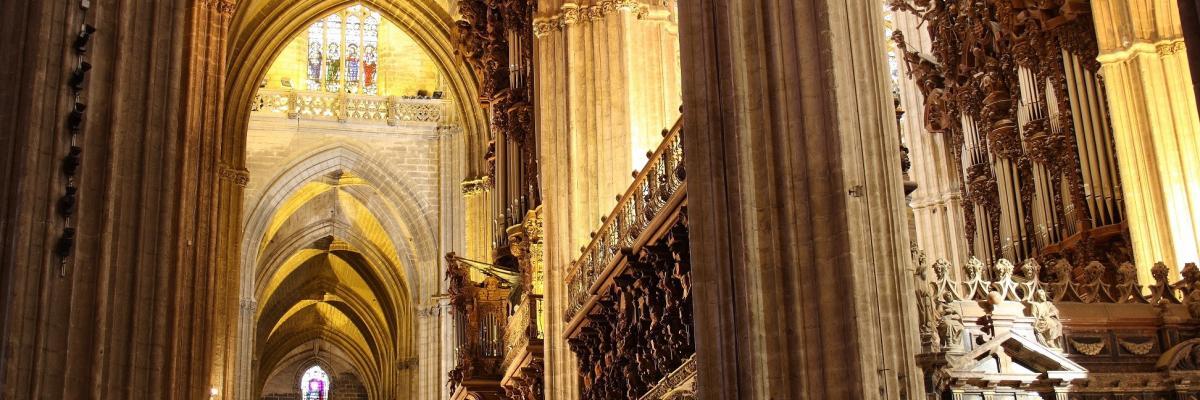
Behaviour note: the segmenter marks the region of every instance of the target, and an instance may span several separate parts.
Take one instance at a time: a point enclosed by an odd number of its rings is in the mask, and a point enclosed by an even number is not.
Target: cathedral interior
[[[1200,400],[1200,70],[1200,0],[5,0],[0,12],[0,89],[0,399],[325,400],[883,399],[894,400]]]

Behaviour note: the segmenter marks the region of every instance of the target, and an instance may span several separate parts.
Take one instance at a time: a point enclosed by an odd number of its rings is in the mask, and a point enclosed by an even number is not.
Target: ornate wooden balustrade
[[[544,330],[539,317],[543,314],[543,299],[542,295],[526,294],[513,309],[513,314],[509,317],[505,338],[505,356],[502,364],[505,371],[501,383],[510,399],[519,400],[539,400],[544,398],[544,376],[543,350]]]
[[[639,248],[649,241],[653,228],[660,227],[672,211],[680,207],[686,197],[686,187],[681,138],[678,122],[673,130],[665,131],[663,142],[651,156],[643,169],[636,176],[630,187],[621,197],[611,213],[605,217],[602,226],[592,234],[593,240],[584,249],[581,256],[573,262],[567,275],[568,303],[565,318],[571,326],[579,322],[579,311],[595,301],[594,296],[625,256],[621,249]]]
[[[428,124],[436,126],[450,121],[449,101],[442,99],[416,99],[393,96],[381,96],[275,89],[260,89],[253,100],[251,108],[254,113],[285,116],[294,119],[300,118],[346,122],[350,121],[387,123],[392,126],[403,124]]]
[[[541,207],[526,213],[524,223],[508,228],[510,253],[517,258],[522,286],[519,297],[514,299],[505,336],[505,355],[503,363],[504,374],[501,383],[510,399],[517,400],[540,400],[544,398],[544,368],[543,343],[545,335],[544,326],[544,268]]]
[[[673,130],[664,132],[664,140],[604,222],[578,260],[573,263],[567,279],[569,302],[566,316],[568,344],[578,358],[581,380],[581,399],[633,399],[689,396],[694,393],[694,338],[685,175],[678,123]]]
[[[962,267],[964,278],[957,280],[952,277],[955,266],[941,259],[928,266],[918,253],[916,257],[918,282],[917,293],[922,349],[917,362],[924,370],[928,399],[956,398],[1075,399],[1193,399],[1200,395],[1200,299],[1200,270],[1192,263],[1183,268],[1183,279],[1173,283],[1167,280],[1168,268],[1160,263],[1155,268],[1156,283],[1147,288],[1138,285],[1136,267],[1125,262],[1114,270],[1097,261],[1075,266],[1060,258],[1044,268],[1032,259],[1017,266],[1003,259],[989,268],[975,258]]]

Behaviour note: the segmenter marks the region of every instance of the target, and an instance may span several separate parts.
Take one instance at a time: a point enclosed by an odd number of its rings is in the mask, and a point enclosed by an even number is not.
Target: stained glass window
[[[377,71],[379,38],[379,26],[382,19],[379,13],[361,5],[354,5],[314,23],[309,29],[308,72],[308,89],[313,90],[324,90],[330,92],[342,92],[356,94],[377,94],[378,87]]]
[[[303,400],[327,400],[330,383],[328,375],[320,366],[314,365],[303,374],[300,381],[300,390]]]

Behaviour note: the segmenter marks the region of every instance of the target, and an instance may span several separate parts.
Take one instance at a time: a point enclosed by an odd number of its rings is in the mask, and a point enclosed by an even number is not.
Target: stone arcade
[[[1200,398],[1200,132],[1195,84],[1200,77],[1200,1],[1183,0],[7,0],[0,7],[0,168],[0,339],[0,399],[474,400],[721,399],[924,399],[1187,400]]]

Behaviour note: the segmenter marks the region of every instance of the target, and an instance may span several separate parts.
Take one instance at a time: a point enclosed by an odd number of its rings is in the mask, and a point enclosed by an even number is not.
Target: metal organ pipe
[[[1092,226],[1102,226],[1120,223],[1123,219],[1123,214],[1119,183],[1116,171],[1115,153],[1101,86],[1097,76],[1085,68],[1079,57],[1064,50],[1063,57],[1072,112],[1083,184],[1084,195]]]
[[[987,165],[988,157],[986,150],[983,146],[981,137],[974,119],[966,115],[961,115],[960,119],[963,135],[962,165],[965,189],[969,192],[980,189],[971,183],[971,167]],[[975,227],[972,242],[973,251],[976,256],[989,262],[994,259],[992,229],[992,225],[986,209],[980,204],[975,204],[971,217],[975,222]]]
[[[1034,248],[1040,248],[1061,240],[1058,230],[1059,221],[1054,205],[1054,197],[1053,176],[1042,162],[1031,162],[1030,169],[1032,175],[1034,191],[1031,202],[1033,227],[1034,231],[1019,235],[1020,246],[1025,256],[1031,255]],[[1027,68],[1021,66],[1018,70],[1020,101],[1018,108],[1018,128],[1022,138],[1022,147],[1026,154],[1030,152],[1028,136],[1033,133],[1027,131],[1028,123],[1040,120],[1048,120],[1047,104],[1052,104],[1049,100],[1049,90],[1044,95],[1041,90],[1043,81]],[[1051,126],[1047,126],[1052,131],[1057,131]]]

